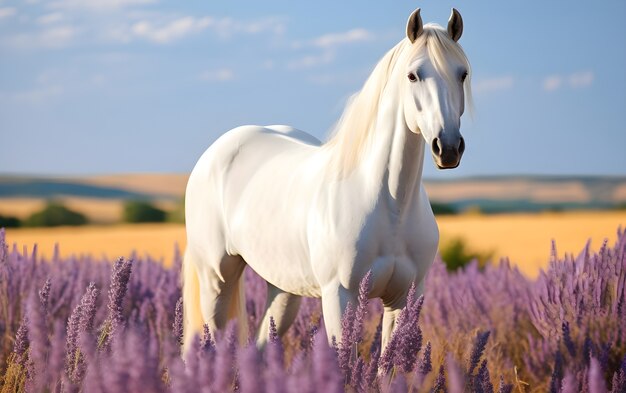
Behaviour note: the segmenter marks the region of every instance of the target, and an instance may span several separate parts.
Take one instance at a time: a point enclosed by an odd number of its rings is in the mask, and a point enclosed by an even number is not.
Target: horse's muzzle
[[[439,169],[451,169],[459,166],[465,147],[464,137],[460,137],[451,143],[449,141],[443,142],[441,138],[436,137],[433,140],[431,145],[434,162]]]

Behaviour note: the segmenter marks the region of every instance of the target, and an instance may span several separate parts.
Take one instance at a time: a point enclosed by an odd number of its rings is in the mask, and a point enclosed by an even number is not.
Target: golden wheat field
[[[548,265],[551,241],[555,239],[559,255],[580,252],[588,239],[592,238],[592,248],[597,249],[606,238],[611,242],[615,241],[617,228],[626,226],[626,211],[614,212],[585,212],[485,215],[463,215],[438,217],[442,244],[456,236],[465,239],[470,249],[483,252],[493,250],[496,262],[502,257],[509,257],[510,261],[529,277],[537,276],[540,268]],[[136,224],[128,225],[74,227],[7,229],[7,239],[10,244],[16,243],[20,247],[31,247],[37,242],[40,255],[51,256],[55,243],[60,245],[61,255],[82,254],[105,255],[111,258],[130,255],[134,250],[139,255],[149,254],[154,257],[163,259],[164,263],[170,263],[174,254],[174,248],[177,243],[182,251],[185,246],[185,227],[179,224]]]

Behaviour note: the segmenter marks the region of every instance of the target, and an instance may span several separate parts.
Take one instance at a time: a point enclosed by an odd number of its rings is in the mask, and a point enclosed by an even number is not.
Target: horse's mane
[[[376,129],[376,118],[383,92],[388,82],[397,77],[405,77],[403,67],[401,73],[396,72],[399,65],[405,67],[425,45],[430,58],[437,72],[444,77],[449,84],[453,83],[456,78],[455,74],[450,68],[446,58],[453,57],[466,66],[468,71],[468,76],[464,84],[465,97],[471,109],[472,104],[469,62],[461,47],[449,37],[445,29],[435,24],[427,24],[419,38],[412,44],[406,37],[385,54],[377,64],[361,90],[350,98],[342,115],[333,128],[330,137],[322,148],[332,150],[331,169],[338,174],[348,174],[360,160],[362,152]],[[455,89],[451,94],[458,94]]]

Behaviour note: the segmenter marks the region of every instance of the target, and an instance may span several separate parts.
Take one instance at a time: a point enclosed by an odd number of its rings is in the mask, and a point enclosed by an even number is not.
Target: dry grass
[[[620,212],[583,212],[530,214],[476,215],[446,216],[438,218],[441,234],[442,243],[456,236],[464,238],[472,250],[483,251],[494,250],[497,258],[506,256],[528,276],[533,277],[537,275],[539,269],[546,266],[550,255],[550,245],[553,238],[556,242],[559,254],[579,252],[589,238],[593,239],[592,246],[597,249],[606,237],[612,242],[616,237],[616,229],[621,225],[626,227],[626,211]],[[50,257],[55,243],[60,243],[61,255],[89,253],[96,256],[105,255],[114,258],[121,256],[128,256],[135,250],[140,255],[149,254],[156,258],[163,258],[166,263],[171,262],[176,242],[184,250],[186,238],[184,226],[179,224],[142,224],[138,225],[92,226],[82,228],[26,229],[7,229],[8,242],[30,247],[37,243],[41,253]]]
[[[583,212],[524,214],[508,214],[488,216],[476,215],[447,216],[438,218],[442,241],[457,236],[464,238],[472,249],[481,251],[494,250],[496,259],[508,256],[512,263],[518,266],[521,271],[531,277],[536,276],[540,268],[545,267],[549,259],[551,243],[555,239],[559,256],[569,253],[577,253],[581,251],[588,240],[592,238],[592,248],[597,249],[606,238],[611,242],[615,241],[617,228],[626,226],[626,211],[609,211],[605,212]]]
[[[97,257],[104,255],[114,259],[120,256],[130,256],[135,250],[139,256],[148,254],[157,259],[162,258],[166,263],[170,263],[174,254],[174,246],[178,243],[182,251],[185,245],[185,227],[180,224],[128,224],[128,225],[76,227],[7,229],[6,233],[8,244],[17,243],[19,247],[26,246],[31,249],[35,242],[38,246],[39,254],[50,257],[56,244],[60,244],[60,254],[64,257],[71,255],[91,254]]]

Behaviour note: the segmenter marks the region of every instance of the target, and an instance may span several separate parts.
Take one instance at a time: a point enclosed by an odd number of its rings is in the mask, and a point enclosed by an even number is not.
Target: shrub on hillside
[[[472,261],[476,260],[480,268],[483,268],[493,256],[493,251],[485,252],[480,252],[470,249],[463,238],[455,237],[442,244],[440,248],[440,255],[446,266],[449,271],[452,271],[467,265]]]
[[[20,226],[21,224],[20,220],[18,218],[11,216],[6,216],[0,215],[0,228],[15,228]]]
[[[185,223],[185,205],[184,198],[181,198],[177,203],[174,209],[168,212],[167,215],[167,220],[168,222],[179,223]]]
[[[32,214],[24,222],[24,226],[37,227],[71,226],[85,225],[88,221],[85,215],[69,209],[60,203],[58,202],[49,202],[42,210]]]
[[[453,205],[437,202],[432,202],[431,200],[431,207],[435,215],[448,215],[457,214],[457,210]]]
[[[129,201],[124,204],[123,221],[129,223],[141,223],[160,222],[164,222],[166,218],[166,212],[156,207],[150,203],[145,201]]]

